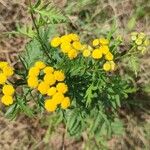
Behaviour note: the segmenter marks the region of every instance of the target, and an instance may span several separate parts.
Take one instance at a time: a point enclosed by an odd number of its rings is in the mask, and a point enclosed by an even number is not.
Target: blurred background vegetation
[[[44,150],[49,149],[59,150],[63,147],[68,150],[78,150],[85,149],[89,150],[94,149],[107,149],[128,150],[141,150],[145,149],[146,150],[150,149],[150,107],[150,51],[143,57],[141,57],[139,61],[140,67],[137,65],[138,72],[136,76],[130,72],[125,73],[123,71],[119,72],[126,77],[131,79],[138,90],[136,95],[131,95],[128,100],[119,111],[120,117],[124,123],[125,128],[124,135],[120,137],[115,136],[110,139],[107,138],[102,141],[102,145],[98,145],[97,142],[87,137],[87,133],[83,133],[83,137],[74,139],[65,135],[65,130],[62,124],[58,126],[53,117],[45,114],[45,116],[39,115],[32,119],[25,116],[21,115],[13,121],[6,119],[3,115],[3,109],[1,106],[0,119],[0,149],[25,150],[29,149],[33,150],[44,149]],[[51,27],[54,34],[60,33],[62,34],[71,32],[75,32],[80,35],[82,40],[90,42],[90,39],[111,33],[112,32],[114,38],[118,38],[124,41],[125,44],[121,45],[120,50],[123,51],[127,51],[128,47],[127,43],[130,39],[130,32],[135,31],[144,32],[148,35],[150,35],[149,25],[150,26],[150,0],[71,0],[48,0],[56,7],[58,7],[62,13],[69,18],[69,22],[58,24],[56,28]],[[0,60],[6,60],[15,66],[19,67],[18,63],[17,55],[23,51],[25,44],[30,40],[26,37],[12,34],[5,34],[11,32],[22,32],[27,31],[20,28],[23,25],[31,25],[31,19],[27,8],[28,0],[0,0]],[[30,29],[31,37],[32,35],[32,29]],[[122,64],[120,65],[124,66],[127,64]],[[132,77],[134,77],[134,81]]]

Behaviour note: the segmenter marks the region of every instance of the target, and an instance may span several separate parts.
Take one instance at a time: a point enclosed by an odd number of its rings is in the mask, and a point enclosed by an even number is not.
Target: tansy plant
[[[132,83],[124,78],[120,76],[118,67],[123,59],[137,54],[140,52],[135,50],[136,48],[145,51],[145,48],[148,44],[148,38],[142,33],[132,33],[131,39],[132,37],[133,42],[129,43],[131,49],[124,54],[121,53],[119,45],[123,43],[120,39],[114,38],[112,32],[107,35],[94,39],[87,43],[86,41],[81,40],[80,36],[74,33],[71,33],[63,35],[55,36],[54,27],[55,29],[57,23],[61,23],[68,20],[65,16],[63,20],[61,19],[62,13],[51,5],[45,4],[38,0],[33,6],[30,2],[29,10],[33,23],[33,36],[30,35],[30,30],[26,31],[26,35],[32,39],[27,43],[25,51],[19,56],[20,61],[23,67],[21,71],[16,69],[15,71],[16,81],[11,82],[7,80],[13,73],[13,69],[5,62],[0,62],[0,81],[2,92],[5,95],[1,98],[2,103],[9,106],[6,112],[6,116],[14,118],[19,111],[23,112],[30,117],[40,113],[48,112],[50,114],[56,114],[55,117],[56,122],[62,122],[70,135],[82,135],[82,131],[87,131],[89,138],[95,138],[99,143],[103,137],[109,137],[113,134],[123,134],[123,125],[118,116],[118,111],[122,103],[128,96],[128,92],[131,93],[132,89]],[[13,87],[16,89],[22,89],[14,96],[14,104],[12,98],[15,91]]]

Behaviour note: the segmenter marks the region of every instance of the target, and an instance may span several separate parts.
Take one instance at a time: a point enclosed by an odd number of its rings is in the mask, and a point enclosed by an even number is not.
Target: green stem
[[[48,52],[47,46],[46,46],[44,42],[43,44],[43,41],[40,35],[40,33],[37,25],[34,18],[34,12],[32,6],[31,0],[29,0],[30,12],[31,18],[34,26],[36,30],[39,41],[45,53],[50,60],[51,60],[51,57]]]

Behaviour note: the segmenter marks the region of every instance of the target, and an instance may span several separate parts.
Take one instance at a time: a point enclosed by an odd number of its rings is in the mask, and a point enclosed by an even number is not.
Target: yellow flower
[[[50,42],[52,47],[58,47],[61,43],[61,38],[57,37],[54,38],[50,41],[52,42]]]
[[[3,94],[6,95],[12,96],[13,95],[15,90],[14,89],[12,85],[4,85],[2,89]]]
[[[92,56],[94,59],[98,59],[102,58],[102,51],[101,53],[100,49],[95,49],[94,51],[93,49]]]
[[[2,103],[7,106],[12,104],[13,103],[13,99],[12,96],[6,95],[4,95],[1,100]]]
[[[141,32],[138,34],[138,38],[143,39],[144,39],[146,35],[144,34],[146,33]]]
[[[104,62],[103,69],[106,71],[110,71],[111,70],[111,66],[110,62],[106,62],[105,64]]]
[[[32,88],[36,88],[38,86],[39,82],[38,83],[38,78],[34,77],[29,77],[27,81],[29,87]]]
[[[100,49],[105,56],[109,51],[109,47],[104,45],[105,46],[101,46]]]
[[[45,73],[46,74],[50,74],[54,72],[54,68],[52,67],[48,67],[50,66],[46,67],[43,69],[44,74]]]
[[[56,87],[58,92],[65,94],[68,90],[68,86],[64,83],[58,83]]]
[[[66,43],[62,43],[61,46],[61,51],[64,53],[68,53],[72,48],[71,49],[71,44],[68,42],[64,42]]]
[[[80,42],[76,41],[72,43],[73,48],[75,48],[77,50],[81,50],[82,48],[82,44]]]
[[[46,83],[48,84],[51,85],[55,84],[56,80],[54,74],[50,73],[48,75],[47,73],[44,77],[45,84]]]
[[[79,41],[79,36],[76,34],[69,34],[68,37],[73,41]]]
[[[59,81],[64,81],[65,77],[64,73],[61,71],[54,71],[54,75],[56,80]]]
[[[61,103],[61,108],[63,109],[67,109],[70,105],[70,98],[69,97],[65,97]]]
[[[45,104],[44,105],[45,109],[49,112],[54,112],[56,110],[57,106],[53,100],[51,99],[47,99],[46,101],[45,99]]]
[[[37,61],[35,64],[35,67],[39,69],[44,69],[46,67],[45,63],[41,61]]]
[[[85,57],[89,57],[91,55],[91,51],[89,49],[85,49],[83,52],[83,56]]]
[[[63,100],[64,99],[64,95],[62,93],[58,92],[54,94],[52,98],[53,100],[56,104],[60,104]]]
[[[9,76],[13,75],[14,72],[12,67],[8,66],[5,66],[3,69],[3,73],[8,77],[11,77]]]
[[[70,43],[72,39],[67,35],[63,35],[61,38],[61,43],[69,42]]]
[[[94,39],[92,43],[94,47],[95,46],[98,46],[100,42],[99,43],[99,39]]]
[[[46,95],[49,88],[49,86],[46,82],[42,81],[38,86],[38,90],[40,93],[44,95],[45,93]]]
[[[47,94],[49,96],[54,96],[52,95],[56,94],[57,89],[55,88],[57,87],[52,87],[48,89]]]
[[[111,69],[113,72],[116,68],[116,63],[115,65],[114,61],[110,61]]]
[[[150,42],[149,39],[146,39],[144,42],[144,46],[149,46]]]
[[[142,43],[142,39],[138,38],[135,42],[137,45],[141,45]]]
[[[0,68],[2,69],[8,65],[8,63],[6,62],[1,61],[0,64]]]
[[[40,69],[36,67],[31,67],[29,71],[28,76],[32,76],[35,77],[39,75],[40,71]]]
[[[112,53],[109,52],[105,55],[105,59],[109,61],[113,60],[114,56],[113,57]]]
[[[134,42],[137,38],[137,36],[136,35],[132,35],[131,38]]]
[[[75,49],[71,49],[68,53],[68,56],[70,60],[71,60],[77,57],[78,53]]]
[[[101,45],[108,45],[109,44],[109,40],[104,38],[100,38],[99,41]]]
[[[4,84],[6,82],[7,78],[5,74],[4,73],[0,73],[0,84]]]

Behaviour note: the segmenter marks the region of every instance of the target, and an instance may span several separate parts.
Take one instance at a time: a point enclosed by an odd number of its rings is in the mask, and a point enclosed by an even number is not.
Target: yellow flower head
[[[41,61],[37,61],[35,64],[35,67],[39,69],[44,69],[46,67],[45,63]]]
[[[4,95],[1,100],[2,103],[7,106],[12,104],[13,103],[13,99],[12,96],[6,95]]]
[[[45,109],[49,112],[54,112],[56,110],[57,106],[53,100],[51,99],[47,99],[46,101],[45,99],[45,104],[44,105]]]
[[[57,37],[56,37],[52,39],[50,43],[52,47],[58,47],[61,43],[61,38]]]
[[[111,69],[113,72],[116,68],[116,63],[115,65],[114,61],[110,61]]]
[[[105,59],[109,61],[113,60],[114,57],[112,53],[108,52],[105,56]]]
[[[69,42],[69,44],[72,40],[68,35],[64,35],[62,36],[61,37],[61,43]]]
[[[94,51],[93,49],[92,56],[94,59],[98,59],[102,58],[102,53],[100,49],[95,49]]]
[[[78,53],[77,50],[73,49],[72,49],[68,52],[68,56],[70,60],[71,60],[77,57]]]
[[[15,91],[12,85],[4,85],[2,89],[3,94],[5,95],[12,96],[13,95]]]
[[[0,69],[4,69],[3,68],[9,65],[7,64],[9,63],[1,61],[0,64]]]
[[[32,88],[36,88],[38,85],[39,84],[38,79],[37,77],[32,77],[32,76],[28,78],[27,82],[29,87]]]
[[[79,36],[76,34],[69,34],[68,37],[73,41],[79,41]]]
[[[54,96],[52,95],[56,94],[57,90],[56,87],[52,87],[48,89],[47,94],[49,96]]]
[[[68,53],[72,48],[70,43],[69,42],[65,42],[61,44],[61,48],[60,46],[62,52],[64,53]]]
[[[81,50],[82,48],[82,44],[80,42],[76,41],[72,43],[73,48],[75,48],[77,50]]]
[[[38,90],[40,93],[44,95],[45,93],[46,95],[49,88],[49,86],[46,82],[42,81],[38,86]]]
[[[44,77],[44,82],[50,85],[51,85],[55,84],[56,80],[54,74],[50,73],[48,75],[47,73]]]
[[[54,94],[52,98],[53,100],[56,104],[60,104],[64,98],[64,95],[62,93],[58,92]]]
[[[92,43],[92,44],[94,47],[99,45],[100,43],[99,39],[94,39]]]
[[[0,73],[0,84],[4,84],[7,80],[7,78],[5,74],[4,73]]]
[[[103,69],[106,71],[110,71],[111,70],[111,66],[110,62],[106,62],[105,64],[104,62]]]
[[[44,68],[43,71],[45,74],[50,74],[54,72],[54,68],[52,67],[47,66],[47,67]]]
[[[61,108],[63,109],[67,109],[70,105],[70,98],[69,97],[65,97],[61,103]]]
[[[3,69],[3,74],[4,72],[5,76],[9,77],[13,75],[14,72],[12,67],[8,66],[5,66]]]
[[[65,77],[64,73],[61,71],[54,71],[54,75],[56,80],[59,81],[64,81]]]
[[[40,69],[36,67],[31,67],[29,71],[28,76],[38,77],[37,76],[39,75],[40,71]]]
[[[83,52],[83,56],[85,57],[89,57],[91,55],[91,51],[89,49],[85,49]]]
[[[103,46],[101,46],[100,49],[105,56],[109,51],[109,47],[105,45]]]
[[[109,44],[109,40],[104,38],[100,38],[99,41],[101,45],[108,45]]]
[[[68,90],[68,86],[64,83],[58,83],[56,87],[58,92],[65,94]]]
[[[135,42],[137,45],[141,45],[142,43],[142,39],[138,38]]]
[[[146,40],[145,38],[144,45],[145,46],[149,46],[150,44],[150,42],[148,38]]]
[[[143,39],[144,39],[146,35],[144,34],[146,33],[141,32],[138,34],[138,38]]]

